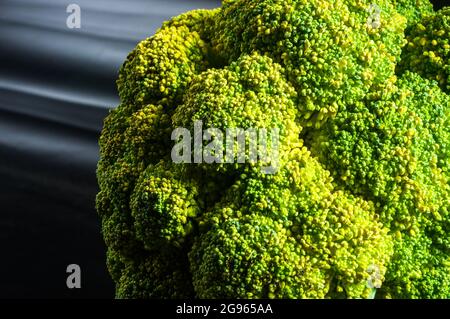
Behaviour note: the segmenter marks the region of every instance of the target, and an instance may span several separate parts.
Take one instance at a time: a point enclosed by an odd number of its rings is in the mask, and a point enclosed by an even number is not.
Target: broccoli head
[[[409,42],[423,21],[442,21],[446,10],[434,14],[428,1],[380,0],[376,4],[363,0],[224,0],[221,9],[190,11],[165,22],[155,34],[137,45],[120,68],[117,85],[121,103],[106,117],[100,140],[100,158],[96,174],[100,188],[96,202],[107,250],[107,266],[115,283],[117,298],[374,298],[450,298],[450,124],[450,99],[433,69],[412,61],[423,58]],[[436,35],[445,23],[432,22],[427,34],[443,40],[432,46],[439,52],[449,34]]]

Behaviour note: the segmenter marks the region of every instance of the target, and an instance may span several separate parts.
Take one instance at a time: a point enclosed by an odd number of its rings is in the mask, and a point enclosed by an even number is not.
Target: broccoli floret
[[[200,228],[202,235],[197,238],[189,256],[195,292],[202,298],[283,298],[368,297],[371,292],[368,282],[369,274],[368,269],[372,266],[377,267],[382,282],[386,264],[392,252],[392,242],[386,230],[375,216],[374,207],[369,203],[340,191],[334,191],[329,174],[302,146],[293,150],[283,171],[275,175],[246,174],[235,183],[220,202],[200,219]]]
[[[417,74],[406,72],[395,86],[390,86],[381,91],[375,92],[338,115],[321,130],[310,134],[311,148],[313,152],[333,175],[337,184],[349,191],[375,203],[382,222],[389,227],[391,233],[397,241],[392,263],[398,265],[405,261],[405,254],[411,254],[409,243],[426,245],[424,241],[416,241],[416,235],[430,240],[433,249],[445,252],[449,251],[448,227],[450,219],[448,209],[450,202],[448,142],[450,138],[450,130],[448,123],[450,112],[450,99],[436,84],[422,78]],[[399,266],[392,273],[387,273],[388,280],[384,285],[390,292],[392,297],[430,297],[426,294],[418,295],[420,280],[410,280],[409,269]],[[443,285],[436,289],[436,296],[441,296],[449,292],[450,287]],[[414,266],[416,270],[423,268],[424,262],[420,259],[408,259],[408,263],[417,262]],[[403,290],[405,286],[412,290],[410,296]],[[410,235],[411,240],[402,240]],[[399,287],[388,287],[392,283]],[[397,288],[402,292],[396,296]]]
[[[184,179],[176,180],[183,174],[179,174],[178,169],[166,164],[166,162],[161,162],[154,166],[150,166],[142,173],[130,198],[131,215],[133,219],[137,239],[143,242],[145,248],[152,250],[155,245],[164,245],[168,244],[176,246],[181,246],[193,229],[193,220],[198,214],[200,209],[196,200],[198,193],[197,186],[194,181],[190,182]]]
[[[278,129],[279,139],[284,141],[279,151],[283,152],[297,142],[301,129],[295,120],[297,95],[294,89],[284,78],[281,66],[273,62],[271,58],[255,52],[250,55],[244,55],[235,62],[221,70],[211,69],[194,78],[184,98],[183,102],[175,111],[172,118],[174,127],[183,127],[193,131],[195,121],[202,121],[204,128],[211,128],[220,129],[226,136],[226,129],[230,128],[246,130],[251,129],[268,129],[267,135],[269,139],[273,129]],[[231,170],[238,173],[245,165],[230,165],[229,162],[237,163],[236,152],[234,152],[231,158],[224,156],[222,163],[216,164],[207,163],[202,167],[210,172]],[[245,162],[253,166],[270,166],[272,158],[254,163],[250,163],[250,149],[248,148],[245,155]],[[272,150],[275,145],[268,144],[265,153],[269,155],[273,154]],[[250,143],[250,136],[246,136],[246,144]],[[257,151],[257,155],[264,155]],[[238,147],[236,140],[234,146]]]
[[[193,76],[206,69],[208,50],[207,44],[201,39],[197,30],[200,26],[195,19],[202,19],[207,13],[187,16],[184,20],[185,24],[174,22],[173,25],[168,24],[162,28],[152,37],[140,42],[137,46],[128,56],[119,73],[117,84],[120,98],[123,103],[129,103],[135,106],[145,103],[158,103],[170,106],[178,101]]]
[[[409,70],[417,73],[431,80],[437,81],[442,89],[450,94],[450,40],[449,36],[450,32],[450,7],[446,7],[433,14],[426,16],[408,30],[406,38],[408,42],[404,49],[399,67],[400,73]]]
[[[190,279],[187,259],[180,258],[180,254],[185,254],[187,253],[179,250],[166,250],[163,252],[152,252],[142,251],[137,255],[130,259],[125,258],[112,251],[109,252],[107,262],[110,270],[116,283],[116,297],[121,299],[136,298],[189,298],[194,296],[193,288]]]
[[[424,17],[433,13],[433,7],[432,3],[428,0],[394,0],[393,2],[395,9],[407,19],[408,27],[414,24]]]
[[[395,253],[388,267],[386,275],[386,280],[377,295],[377,298],[449,298],[450,296],[450,261],[448,253],[433,246],[433,240],[422,233],[412,236],[407,234],[396,240],[394,248]]]

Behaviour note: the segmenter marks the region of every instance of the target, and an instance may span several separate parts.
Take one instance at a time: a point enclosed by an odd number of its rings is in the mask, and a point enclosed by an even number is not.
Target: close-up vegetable
[[[97,178],[100,189],[96,199],[96,206],[107,251],[107,266],[115,284],[116,298],[450,298],[450,30],[450,7],[434,10],[429,0],[224,0],[220,8],[193,10],[166,21],[156,33],[141,41],[129,54],[119,71],[116,85],[121,103],[106,117],[99,142],[100,156],[97,168]],[[217,134],[231,129],[277,131],[278,141],[265,145],[272,155],[261,161],[252,161],[250,152],[245,152],[240,160],[228,151],[223,160],[178,162],[173,160],[174,131],[181,128],[190,133],[189,141],[194,140],[198,122],[217,133],[210,138],[200,137],[200,145],[206,150]],[[185,158],[196,158],[196,147],[184,147]],[[276,169],[268,173],[263,168],[274,164]],[[225,148],[233,150],[240,145],[233,143]],[[251,138],[246,134],[244,141],[251,144]]]

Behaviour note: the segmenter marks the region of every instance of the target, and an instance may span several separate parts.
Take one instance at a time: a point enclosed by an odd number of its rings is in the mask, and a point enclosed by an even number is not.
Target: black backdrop
[[[31,297],[35,298],[56,297],[113,297],[114,289],[105,267],[105,248],[101,239],[99,223],[94,208],[96,189],[95,169],[98,156],[97,140],[107,109],[118,105],[114,83],[118,69],[128,52],[142,39],[150,35],[169,17],[194,8],[209,8],[219,6],[218,0],[0,0],[0,298]],[[82,288],[69,290],[66,286],[66,266],[73,263],[81,266]],[[72,2],[81,7],[81,29],[68,29],[66,25],[66,8]]]
[[[154,33],[164,20],[183,12],[197,8],[211,8],[219,5],[220,1],[200,0],[0,0],[0,297],[114,297],[114,288],[105,266],[105,248],[101,239],[99,223],[94,208],[95,195],[97,191],[95,171],[98,154],[97,140],[107,109],[117,105],[118,101],[114,83],[118,69],[128,53],[138,42]],[[82,288],[69,290],[66,285],[66,266],[73,263],[81,267]],[[72,2],[81,7],[81,29],[68,29],[66,8]]]

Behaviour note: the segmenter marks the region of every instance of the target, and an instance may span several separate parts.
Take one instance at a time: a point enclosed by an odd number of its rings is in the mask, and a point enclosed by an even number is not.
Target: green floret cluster
[[[306,127],[315,126],[319,127],[326,120],[345,108],[346,103],[363,98],[370,88],[394,80],[396,62],[399,58],[404,38],[403,32],[406,25],[406,19],[396,12],[389,0],[377,1],[382,23],[376,27],[369,23],[371,16],[369,1],[340,0],[333,1],[317,0],[280,0],[266,1],[254,0],[252,1],[226,1],[218,15],[216,24],[212,26],[212,32],[217,35],[212,41],[213,47],[225,61],[232,61],[241,55],[257,50],[272,57],[274,61],[284,66],[286,79],[290,81],[298,93],[298,117],[304,118]]]
[[[424,17],[433,13],[433,7],[432,3],[428,0],[392,0],[396,10],[405,17],[407,18],[408,26],[412,25],[416,23]]]
[[[450,7],[445,7],[434,14],[424,18],[412,26],[406,37],[408,42],[404,50],[402,57],[402,61],[399,67],[400,71],[404,71],[409,70],[415,72],[428,79],[436,81],[445,92],[450,93]]]
[[[167,21],[153,36],[139,43],[129,55],[120,70],[117,83],[121,104],[106,117],[100,140],[100,157],[97,174],[100,190],[97,196],[97,208],[107,249],[107,266],[116,285],[116,298],[375,298],[450,298],[450,101],[447,82],[449,29],[448,8],[435,13],[427,0],[379,0],[376,4],[363,0],[225,0],[219,9],[191,11]],[[225,131],[241,129],[246,147],[255,142],[252,130],[279,133],[264,148],[256,147],[257,161],[252,160],[251,148],[246,148],[242,155],[235,152],[242,146],[237,139],[225,144]],[[180,136],[173,137],[179,128],[190,134],[189,140],[196,140],[196,124],[200,122],[210,137],[199,136],[203,154],[194,147],[178,149],[185,158],[194,159],[200,155],[201,162],[178,162],[172,157]]]
[[[450,250],[449,233],[450,182],[448,173],[449,159],[448,144],[450,140],[450,130],[448,118],[450,110],[450,101],[447,95],[441,91],[437,84],[424,79],[414,73],[406,72],[395,85],[375,94],[368,95],[365,99],[348,107],[347,111],[339,114],[320,131],[310,133],[311,150],[332,174],[336,183],[342,188],[359,195],[375,203],[377,214],[384,225],[388,226],[395,239],[395,251],[385,283],[381,290],[387,296],[410,297],[437,297],[444,298],[450,295],[450,275],[446,267],[436,267],[436,263],[445,265]],[[415,287],[421,279],[434,282],[434,287],[425,291]],[[442,280],[432,278],[436,268],[444,272],[446,279],[443,285],[439,284]],[[421,276],[411,275],[417,271]],[[389,286],[393,282],[395,289]]]

